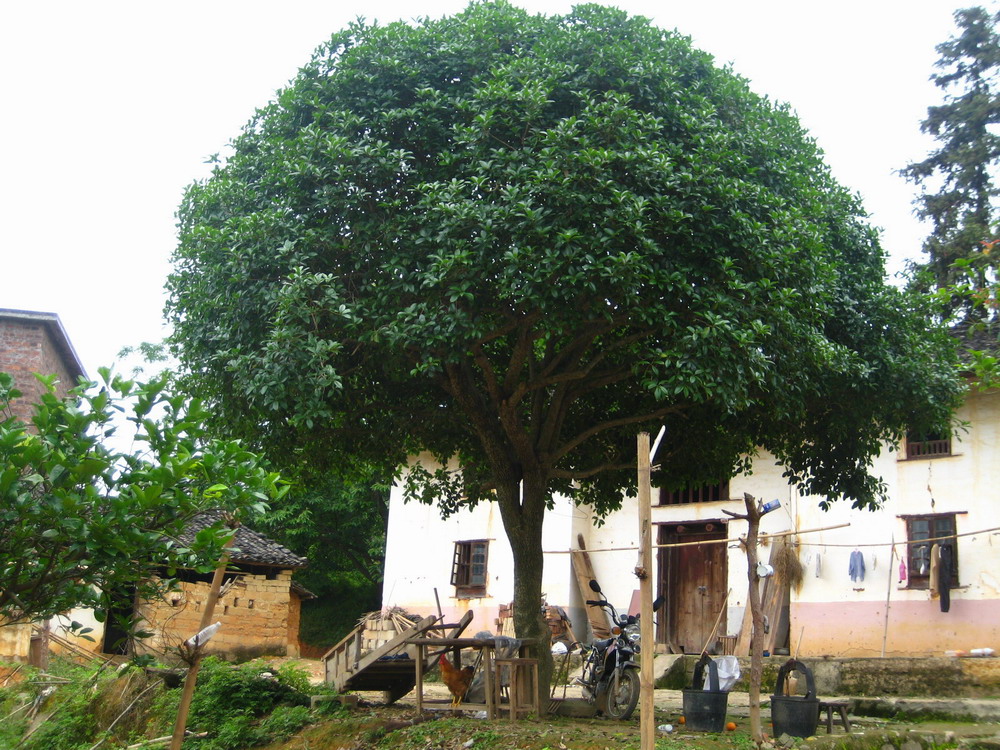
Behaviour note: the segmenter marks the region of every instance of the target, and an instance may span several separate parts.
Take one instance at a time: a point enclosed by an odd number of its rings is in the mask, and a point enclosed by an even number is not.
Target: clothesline
[[[794,530],[772,533],[761,533],[758,539],[762,542],[775,538],[798,535],[847,527],[852,525],[848,522],[831,526],[800,530]],[[660,549],[726,543],[745,543],[745,537],[728,538],[652,545],[653,548]],[[626,546],[628,547],[600,548],[581,550],[545,550],[542,554],[569,554],[582,551],[586,553],[620,551],[637,551],[639,546]]]
[[[1000,531],[1000,527],[924,539],[894,542],[862,543],[843,544],[831,543],[801,542],[801,546],[822,547],[842,547],[846,548],[906,546],[931,543],[939,541]],[[745,543],[745,537],[728,538],[652,545],[655,549],[663,549],[716,544]],[[844,523],[835,525],[810,529],[772,533],[760,533],[759,538],[762,542],[779,537],[794,536],[848,527],[851,523]],[[637,551],[639,546],[626,546],[624,547],[600,548],[581,550],[545,550],[542,554],[569,554],[582,551],[589,553],[621,551]]]
[[[1000,531],[1000,527],[995,527],[987,529],[975,531],[959,533],[924,539],[893,542],[863,543],[842,544],[838,543],[818,543],[804,542],[801,546],[859,548],[864,547],[884,547],[905,546],[925,544],[962,537]]]

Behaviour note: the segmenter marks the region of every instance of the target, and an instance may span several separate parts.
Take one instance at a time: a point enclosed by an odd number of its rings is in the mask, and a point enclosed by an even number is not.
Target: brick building
[[[224,625],[212,643],[214,651],[230,655],[279,654],[298,655],[298,636],[301,602],[314,596],[291,579],[294,571],[305,566],[307,560],[248,528],[238,530],[228,581],[230,585],[215,612]],[[44,388],[34,374],[57,376],[56,394],[64,396],[86,373],[56,313],[0,309],[0,371],[9,373],[23,396],[10,404],[14,417],[28,422]],[[0,626],[0,659],[42,661],[45,640],[53,651],[61,651],[60,640],[69,640],[75,648],[115,653],[127,645],[111,617],[100,623],[91,611],[78,610],[42,623]],[[168,593],[165,600],[136,602],[127,597],[110,614],[139,615],[154,634],[146,646],[159,650],[178,644],[198,630],[201,607],[207,596],[211,575],[202,576],[190,571],[180,571],[180,590]],[[92,628],[93,642],[75,638],[66,628],[73,619]],[[186,532],[191,536],[214,519],[210,513],[191,524]],[[39,633],[56,635],[50,640]]]
[[[29,421],[33,412],[32,406],[44,391],[44,386],[35,378],[35,374],[53,375],[57,377],[56,392],[63,397],[86,373],[56,313],[0,309],[0,370],[13,376],[15,387],[22,392],[22,397],[12,402],[10,406],[13,416],[24,421]],[[37,635],[32,636],[32,627],[28,624],[0,626],[0,658],[14,658],[39,663],[41,659],[42,641]]]
[[[307,560],[260,534],[244,526],[238,529],[230,559],[230,567],[224,578],[222,595],[217,603],[213,619],[223,625],[207,646],[208,653],[217,653],[242,659],[263,655],[299,656],[298,635],[302,600],[316,597],[291,579],[294,571],[307,566]],[[178,571],[179,587],[160,600],[140,602],[135,611],[155,636],[137,646],[160,652],[167,651],[198,631],[204,604],[208,597],[212,573],[200,574],[190,571]],[[212,511],[201,515],[189,524],[181,538],[182,543],[190,543],[197,532],[219,519],[219,513]],[[106,635],[104,651],[110,651],[113,646]]]
[[[86,373],[56,313],[0,309],[0,371],[8,372],[14,379],[15,385],[24,395],[12,404],[13,415],[25,421],[30,419],[33,405],[45,389],[34,376],[35,374],[56,375],[58,379],[57,392],[62,395],[75,386],[81,377],[86,378]]]

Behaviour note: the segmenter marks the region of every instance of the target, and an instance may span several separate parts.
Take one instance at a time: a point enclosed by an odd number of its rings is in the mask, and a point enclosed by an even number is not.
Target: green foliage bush
[[[51,696],[42,698],[43,683],[18,682],[0,689],[0,714],[9,718],[0,724],[0,749],[19,747],[25,750],[86,750],[103,737],[109,747],[172,733],[182,689],[165,689],[157,678],[151,678],[140,670],[98,670],[55,660],[49,672],[72,681],[57,685]],[[260,660],[235,666],[213,657],[203,660],[187,726],[194,731],[208,731],[210,736],[185,740],[185,750],[240,750],[290,736],[313,720],[306,696],[312,691],[305,671],[289,663],[275,669]],[[28,725],[29,705],[40,700],[40,714],[51,714],[29,737],[23,738]],[[113,736],[104,737],[107,727],[117,720]]]

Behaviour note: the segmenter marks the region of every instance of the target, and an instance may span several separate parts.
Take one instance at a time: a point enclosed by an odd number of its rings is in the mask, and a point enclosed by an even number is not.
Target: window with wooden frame
[[[484,596],[486,592],[488,540],[456,541],[454,551],[451,578],[451,583],[455,588],[456,597],[477,597]]]
[[[956,513],[905,516],[908,546],[908,588],[925,589],[929,588],[931,560],[931,549],[934,544],[951,546],[952,571],[950,588],[958,587],[958,562],[956,532]],[[920,542],[927,539],[926,543]]]
[[[918,459],[948,456],[952,454],[950,437],[939,433],[920,433],[911,431],[907,434],[906,443],[906,459]]]
[[[729,500],[729,480],[720,482],[696,485],[672,491],[661,488],[659,500],[660,505],[686,504]]]

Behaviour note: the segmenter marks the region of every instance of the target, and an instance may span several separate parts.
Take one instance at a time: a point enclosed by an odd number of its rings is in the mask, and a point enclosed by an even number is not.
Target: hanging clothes
[[[935,544],[931,547],[930,554],[930,568],[928,584],[931,598],[936,598],[940,595],[939,582],[940,545]]]
[[[901,558],[899,568],[899,583],[903,583],[907,581],[907,570],[906,561],[905,557]]]
[[[863,582],[865,577],[865,563],[863,554],[860,550],[856,549],[850,554],[849,565],[849,574],[853,582]]]
[[[940,547],[940,561],[938,567],[938,579],[940,598],[940,612],[949,612],[950,608],[950,591],[952,575],[952,546],[947,544]]]
[[[822,571],[822,567],[821,554],[817,552],[815,558],[815,577],[820,579]]]

